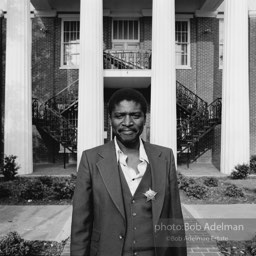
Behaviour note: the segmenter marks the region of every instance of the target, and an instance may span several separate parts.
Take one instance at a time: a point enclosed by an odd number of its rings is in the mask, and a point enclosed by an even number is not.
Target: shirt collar
[[[140,161],[147,161],[145,162],[149,163],[147,155],[141,138],[138,140],[140,141],[139,152],[139,157]],[[117,142],[117,140],[115,136],[114,139],[116,153],[117,161],[118,163],[120,159],[120,154],[121,154],[127,157],[121,150]]]

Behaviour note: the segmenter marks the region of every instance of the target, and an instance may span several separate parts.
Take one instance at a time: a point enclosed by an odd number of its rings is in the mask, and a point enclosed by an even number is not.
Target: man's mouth
[[[126,135],[129,135],[134,133],[134,131],[132,130],[121,130],[120,132]]]

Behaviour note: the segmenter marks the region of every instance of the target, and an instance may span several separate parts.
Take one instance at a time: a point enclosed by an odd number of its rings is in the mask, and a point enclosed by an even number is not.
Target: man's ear
[[[108,117],[108,118],[110,126],[112,126],[111,115],[110,113]]]
[[[146,123],[146,114],[144,114],[144,127]]]

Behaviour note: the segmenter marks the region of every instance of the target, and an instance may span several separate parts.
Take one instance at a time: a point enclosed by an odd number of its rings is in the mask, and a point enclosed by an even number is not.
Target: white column
[[[172,148],[176,157],[177,146],[176,123],[176,81],[175,58],[175,0],[153,0],[152,29],[152,67],[151,90],[151,118],[150,139],[152,143],[158,144]]]
[[[243,0],[225,0],[224,37],[224,52],[223,75],[222,106],[221,151],[221,172],[229,175],[236,164],[249,163],[250,152],[249,141],[249,92],[248,45],[248,8],[247,1]]]
[[[103,144],[104,121],[103,110],[104,106],[103,97],[103,9],[102,0],[81,0],[80,15],[80,57],[79,80],[78,131],[78,163],[79,163],[81,154],[83,150]]]
[[[30,8],[30,0],[13,0],[11,1],[7,1],[7,27],[6,50],[6,69],[5,92],[5,110],[4,143],[4,151],[6,155],[17,155],[17,163],[20,165],[19,174],[27,174],[32,173],[33,169],[32,156],[32,121],[31,76],[31,31]]]

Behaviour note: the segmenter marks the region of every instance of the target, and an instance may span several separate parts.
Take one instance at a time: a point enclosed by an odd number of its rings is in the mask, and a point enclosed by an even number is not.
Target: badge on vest
[[[155,200],[155,195],[156,197],[157,192],[153,191],[150,187],[149,190],[148,190],[144,193],[143,193],[146,197],[147,198],[146,201],[147,202],[151,200]]]

